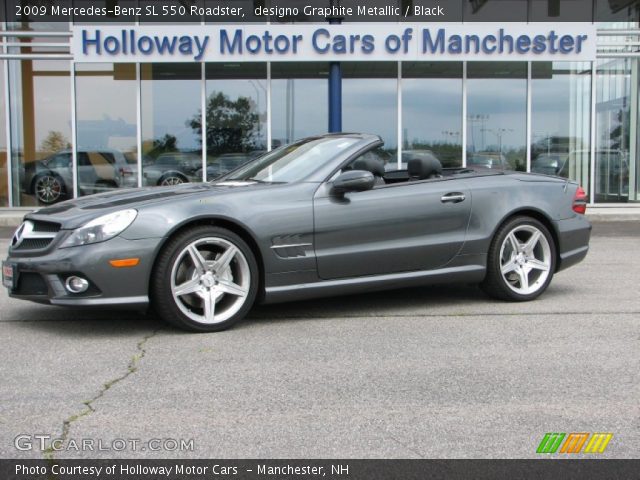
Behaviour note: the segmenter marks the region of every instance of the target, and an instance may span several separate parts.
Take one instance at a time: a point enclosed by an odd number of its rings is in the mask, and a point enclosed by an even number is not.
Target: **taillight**
[[[122,167],[118,170],[120,170],[120,174],[123,176],[129,175],[133,175],[133,171],[128,167]]]
[[[572,209],[577,213],[582,214],[586,214],[587,199],[587,195],[582,187],[579,186],[576,191],[575,196],[574,194]]]

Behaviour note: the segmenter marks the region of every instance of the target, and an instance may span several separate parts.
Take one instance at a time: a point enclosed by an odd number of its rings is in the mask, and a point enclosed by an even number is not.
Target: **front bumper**
[[[14,265],[17,273],[14,288],[9,288],[9,296],[41,303],[70,306],[120,306],[145,309],[149,301],[148,288],[155,253],[161,239],[128,240],[121,237],[116,237],[108,241],[89,245],[60,249],[54,247],[39,255],[15,252],[11,252],[6,261]],[[67,291],[64,284],[67,278],[72,275],[83,276],[90,284],[88,291],[78,294],[73,294]],[[139,263],[134,267],[116,268],[110,265],[109,260],[139,257]]]

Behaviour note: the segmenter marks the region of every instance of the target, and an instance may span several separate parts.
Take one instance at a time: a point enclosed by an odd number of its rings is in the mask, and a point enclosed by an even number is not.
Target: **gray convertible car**
[[[586,194],[575,182],[551,176],[479,169],[443,169],[434,155],[407,158],[405,170],[389,171],[379,136],[343,133],[311,137],[283,146],[234,170],[213,182],[126,190],[83,197],[28,214],[12,239],[7,260],[3,264],[3,281],[12,297],[63,306],[118,306],[153,309],[169,323],[194,331],[214,331],[228,328],[243,318],[256,302],[277,302],[447,282],[477,282],[490,296],[513,301],[532,300],[546,290],[554,274],[580,261],[587,255],[591,226],[585,216]]]

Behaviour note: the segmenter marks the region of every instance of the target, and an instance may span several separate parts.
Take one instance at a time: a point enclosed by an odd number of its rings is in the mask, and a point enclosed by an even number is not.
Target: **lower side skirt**
[[[486,270],[484,265],[467,265],[424,271],[407,272],[351,278],[319,281],[318,282],[274,287],[266,287],[264,303],[277,303],[332,296],[352,294],[372,291],[389,290],[400,288],[433,284],[452,283],[478,283],[484,279]]]

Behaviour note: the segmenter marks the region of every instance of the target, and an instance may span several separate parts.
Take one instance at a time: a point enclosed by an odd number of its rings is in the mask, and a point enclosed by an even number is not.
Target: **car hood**
[[[150,187],[118,190],[113,192],[103,193],[63,202],[51,207],[43,208],[28,215],[24,218],[60,223],[63,229],[74,229],[97,217],[116,211],[129,208],[139,209],[151,204],[175,202],[186,197],[209,196],[213,194],[224,194],[241,187],[252,187],[256,185],[247,183],[243,185],[237,184],[188,183],[174,186],[162,187]]]

